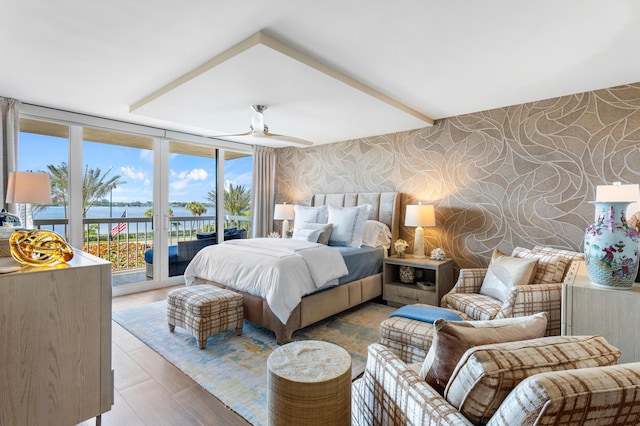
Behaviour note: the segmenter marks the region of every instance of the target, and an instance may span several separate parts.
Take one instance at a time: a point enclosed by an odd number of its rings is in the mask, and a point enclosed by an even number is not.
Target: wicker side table
[[[351,358],[348,352],[339,346],[324,341],[300,341],[287,344],[278,348],[269,356],[267,364],[268,394],[268,417],[270,425],[351,425]]]

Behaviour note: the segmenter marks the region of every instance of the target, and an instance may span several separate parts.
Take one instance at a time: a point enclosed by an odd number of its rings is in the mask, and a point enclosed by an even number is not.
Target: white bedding
[[[194,285],[196,277],[208,280],[264,298],[275,315],[285,324],[293,310],[300,302],[303,296],[325,286],[337,283],[337,279],[349,272],[340,252],[325,245],[292,239],[254,238],[248,239],[231,240],[217,245],[207,246],[197,253],[186,269],[184,275],[186,285]]]

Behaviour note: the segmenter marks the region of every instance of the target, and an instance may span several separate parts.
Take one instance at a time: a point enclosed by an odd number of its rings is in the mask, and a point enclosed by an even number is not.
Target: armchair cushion
[[[500,256],[490,264],[480,289],[480,294],[492,297],[504,302],[509,291],[513,286],[520,285],[526,285],[530,283],[538,262],[538,258],[522,258],[507,256]]]
[[[438,392],[443,392],[458,362],[469,348],[486,344],[518,341],[543,337],[546,330],[547,314],[543,312],[530,316],[488,321],[453,321],[438,319],[434,322],[433,341],[420,371],[420,375]]]
[[[516,247],[511,256],[524,259],[535,259],[539,260],[535,269],[535,274],[532,282],[539,284],[543,283],[544,284],[562,282],[565,270],[570,262],[571,261],[563,256],[555,254],[547,254],[538,252],[520,247]]]
[[[638,382],[640,375],[640,363],[627,364],[567,370],[562,372],[542,373],[525,379],[509,394],[488,424],[493,425],[571,424],[604,424],[609,425],[636,424],[640,423],[640,405],[638,401],[640,394],[640,386]]]
[[[470,293],[448,293],[443,298],[441,305],[443,307],[456,310],[465,313],[470,319],[479,320],[489,320],[495,318],[502,308],[503,302],[492,297],[480,294]]]
[[[620,351],[600,336],[557,336],[524,341],[503,343],[480,346],[469,349],[460,360],[443,395],[450,404],[456,407],[469,419],[476,424],[484,424],[491,418],[510,392],[524,379],[539,373],[593,367],[614,365],[620,357]]]

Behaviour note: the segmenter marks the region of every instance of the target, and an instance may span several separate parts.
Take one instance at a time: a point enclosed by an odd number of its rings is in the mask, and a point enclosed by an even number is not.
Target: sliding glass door
[[[167,234],[169,261],[169,276],[183,275],[184,270],[189,262],[198,251],[206,245],[215,243],[217,238],[215,193],[217,178],[217,149],[210,147],[175,141],[169,141],[169,156],[168,191],[169,209],[164,214],[168,216],[170,224]]]
[[[52,184],[52,206],[33,206],[33,227],[52,230],[64,236],[72,246],[110,261],[113,266],[113,294],[117,295],[181,283],[184,269],[200,248],[227,238],[247,238],[250,234],[251,214],[250,199],[252,166],[251,147],[234,143],[43,108],[23,105],[18,152],[18,169],[49,172]]]
[[[153,138],[89,127],[84,127],[82,141],[82,188],[83,250],[100,257],[110,260],[112,264],[112,282],[114,288],[151,280],[153,276],[147,273],[147,266],[153,264],[153,233],[151,213],[154,207],[153,193],[154,173],[153,150]]]

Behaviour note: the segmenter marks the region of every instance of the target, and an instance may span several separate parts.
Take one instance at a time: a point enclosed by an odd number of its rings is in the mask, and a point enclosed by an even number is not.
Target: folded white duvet
[[[322,287],[337,283],[337,279],[349,272],[340,252],[325,245],[290,239],[254,238],[250,239],[231,240],[217,245],[207,246],[197,253],[185,270],[184,277],[187,286],[194,284],[196,276],[211,281],[264,298],[275,315],[285,324],[293,310],[300,302],[302,297]]]

